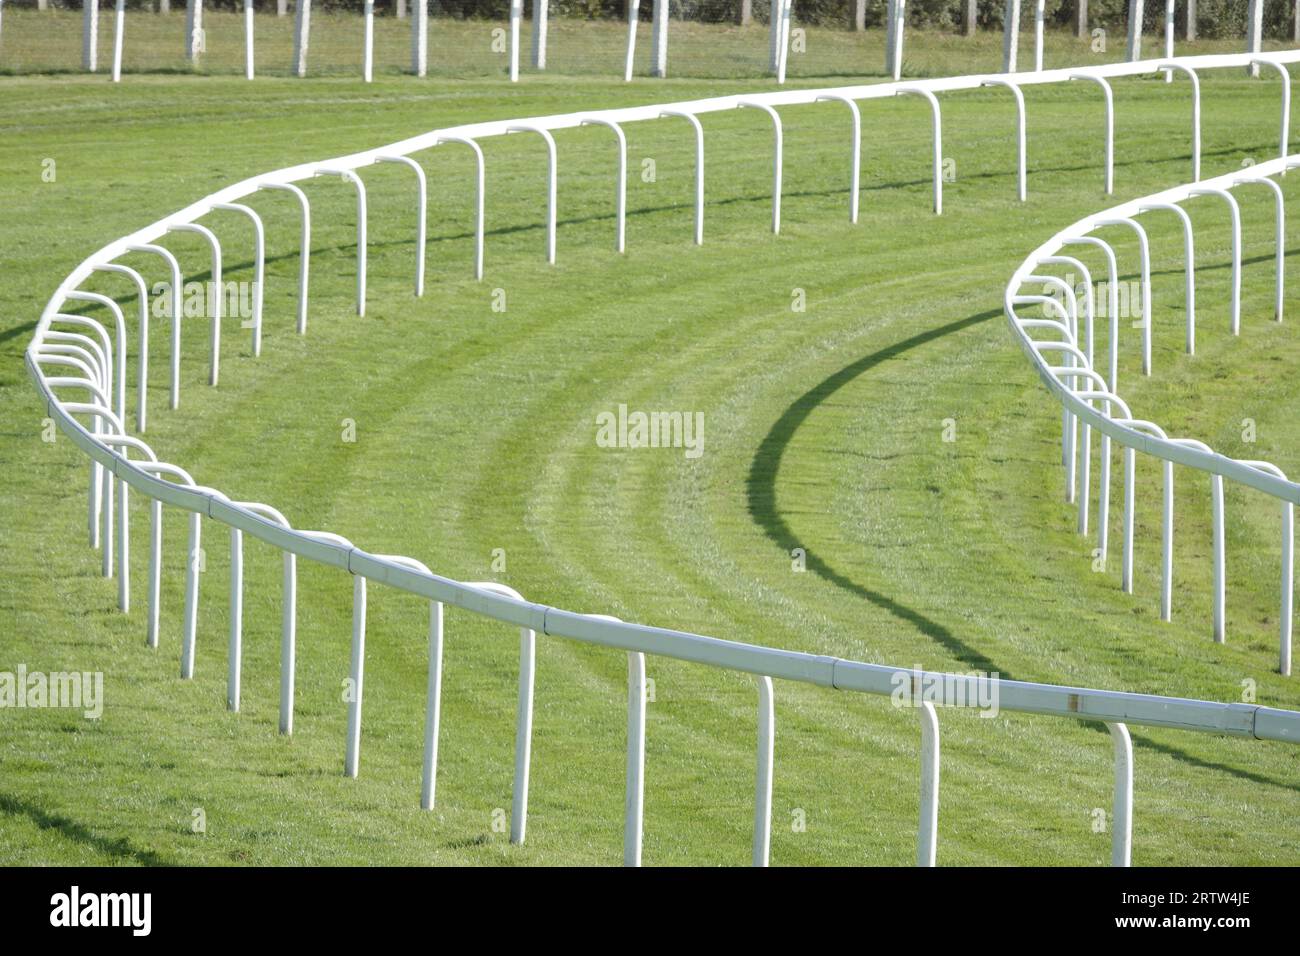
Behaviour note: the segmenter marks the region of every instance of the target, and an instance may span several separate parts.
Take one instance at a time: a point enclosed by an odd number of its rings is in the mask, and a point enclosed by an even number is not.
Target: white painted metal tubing
[[[114,410],[119,420],[124,424],[126,419],[125,405],[127,356],[127,335],[124,315],[116,301],[102,294],[77,290],[73,290],[66,293],[65,299],[86,302],[106,307],[113,316],[116,334],[115,339],[116,364],[113,376],[114,390]],[[61,315],[63,322],[75,318],[82,320],[78,324],[91,325],[95,321],[86,318]]]
[[[784,85],[788,64],[792,0],[779,0],[780,5],[779,32],[779,52],[777,64],[777,81],[779,85]],[[898,45],[901,51],[901,38]],[[904,0],[899,0],[900,4]]]
[[[237,203],[214,203],[212,209],[239,213],[247,217],[252,223],[254,234],[253,314],[251,318],[252,342],[253,356],[260,356],[261,349],[265,266],[265,232],[261,217],[250,207]],[[223,294],[223,290],[218,289],[218,295]]]
[[[859,211],[861,148],[861,117],[859,108],[854,100],[844,95],[832,93],[819,96],[817,102],[830,101],[843,103],[849,108],[852,120],[851,160],[850,165],[850,222],[854,224],[858,223]]]
[[[1233,335],[1238,335],[1240,331],[1241,265],[1241,223],[1239,206],[1235,198],[1225,189],[1214,187],[1202,187],[1193,189],[1188,192],[1188,196],[1218,196],[1228,204],[1231,220],[1232,260],[1232,284],[1230,310],[1230,327]]]
[[[1288,154],[1291,88],[1288,70],[1283,64],[1272,58],[1257,57],[1251,60],[1252,67],[1262,66],[1270,66],[1280,74],[1282,82],[1281,114],[1280,121],[1280,146],[1279,157],[1285,160]],[[1281,173],[1285,175],[1285,167]]]
[[[625,251],[626,237],[626,193],[627,171],[627,147],[625,134],[618,124],[609,120],[597,117],[590,119],[584,119],[582,125],[597,125],[607,127],[615,133],[618,149],[618,170],[615,194],[617,223],[616,232],[616,250],[621,253]]]
[[[1191,82],[1193,98],[1192,105],[1192,140],[1193,182],[1199,182],[1201,178],[1201,103],[1199,78],[1194,69],[1176,60],[1159,64],[1156,70],[1164,72],[1167,82],[1172,82],[1173,72],[1177,71],[1186,75]]]
[[[633,74],[635,57],[636,37],[639,20],[639,12],[640,0],[628,0],[627,6],[628,26],[627,42],[626,47],[624,76],[625,82],[631,82]]]
[[[1108,284],[1107,313],[1109,333],[1109,373],[1108,378],[1110,391],[1117,392],[1118,368],[1118,285],[1119,275],[1116,257],[1112,246],[1106,241],[1094,236],[1080,236],[1063,239],[1062,245],[1089,245],[1101,249],[1107,259],[1108,273]]]
[[[183,279],[178,260],[170,251],[163,247],[153,244],[133,244],[126,247],[125,251],[132,252],[152,253],[161,256],[170,268],[171,276],[171,286],[167,297],[171,322],[171,364],[170,407],[174,410],[179,406],[180,386],[180,299],[183,288]],[[144,430],[143,421],[140,430]]]
[[[395,163],[407,166],[415,173],[417,185],[417,217],[415,295],[420,298],[424,295],[427,228],[427,178],[424,170],[420,164],[410,157],[385,155],[377,158],[377,162]]]
[[[920,791],[920,819],[918,831],[917,866],[932,867],[936,864],[939,800],[940,758],[939,726],[934,705],[928,701],[922,701],[918,710],[922,729]]]
[[[1075,293],[1069,285],[1056,276],[1033,274],[1025,278],[1025,283],[1039,283],[1056,288],[1061,294],[1065,304],[1046,296],[1053,308],[1059,309],[1071,343],[1077,345],[1078,335],[1077,321],[1078,307]],[[1062,407],[1062,462],[1065,472],[1065,494],[1067,503],[1075,501],[1075,434],[1074,419],[1067,408]],[[1067,364],[1074,365],[1073,357],[1067,359]]]
[[[1226,580],[1224,491],[1222,475],[1211,475],[1212,518],[1213,528],[1212,534],[1213,572],[1212,586],[1213,594],[1213,634],[1215,643],[1226,643],[1225,607],[1226,603]]]
[[[309,201],[305,193],[298,186],[287,183],[267,183],[259,186],[258,189],[283,191],[295,196],[301,208],[302,218],[300,249],[300,262],[298,290],[297,334],[305,334],[307,323],[309,283],[309,260],[311,240],[311,222]]]
[[[359,771],[363,695],[367,602],[367,580],[363,575],[353,574],[353,606],[350,680],[351,684],[347,720],[347,733],[345,759],[345,776],[356,779]]]
[[[553,265],[556,261],[557,182],[557,154],[554,139],[549,130],[532,124],[520,124],[509,127],[509,132],[530,132],[540,135],[546,144],[548,157],[547,252],[548,263]]]
[[[627,763],[625,798],[624,865],[634,867],[641,866],[644,802],[644,779],[646,700],[646,669],[644,652],[628,652],[628,708]]]
[[[198,234],[206,240],[211,248],[212,258],[211,278],[208,286],[209,292],[203,299],[208,308],[211,319],[211,356],[209,386],[218,386],[220,354],[220,328],[223,294],[222,267],[222,256],[220,242],[212,231],[201,225],[194,223],[180,223],[168,227],[167,232],[185,232]],[[183,291],[179,289],[174,293],[178,298]]]
[[[522,17],[522,0],[511,0],[509,11],[510,48],[509,53],[509,78],[512,83],[518,81],[519,69],[520,24]]]
[[[665,110],[660,113],[660,117],[678,117],[686,119],[692,126],[695,134],[696,149],[695,170],[695,245],[703,245],[704,206],[704,143],[702,126],[697,116],[689,112],[673,110]]]
[[[148,619],[147,642],[150,647],[157,647],[157,641],[161,567],[161,502],[156,499],[150,499],[150,549],[148,575]],[[119,530],[119,560],[121,567],[119,578],[119,609],[124,613],[129,610],[129,546],[127,492],[128,485],[123,481]],[[129,450],[133,449],[141,452],[145,457],[144,465],[156,463],[156,456],[150,447],[139,439],[123,434],[101,436],[105,445],[122,449],[123,456],[129,460]]]
[[[1145,229],[1134,219],[1120,217],[1097,219],[1095,227],[1110,226],[1127,226],[1133,230],[1138,239],[1141,267],[1142,325],[1143,338],[1142,357],[1143,374],[1149,376],[1151,371],[1152,314],[1150,273],[1151,271],[1149,242]]]
[[[1294,607],[1294,504],[1284,500],[1281,504],[1282,513],[1281,532],[1281,595],[1279,619],[1279,672],[1284,676],[1289,676],[1291,668],[1292,623]],[[1256,460],[1242,460],[1241,463],[1287,480],[1285,473],[1278,467],[1266,461]]]
[[[1106,722],[1112,738],[1114,755],[1114,792],[1112,816],[1112,866],[1126,867],[1131,866],[1133,790],[1133,756],[1131,738],[1126,724],[1118,722]]]
[[[350,169],[317,169],[315,175],[320,176],[337,176],[353,184],[356,190],[357,206],[357,316],[365,316],[367,267],[367,201],[365,185],[358,175]]]
[[[1035,9],[1035,72],[1041,72],[1044,67],[1044,16],[1045,0],[1036,0]]]
[[[237,713],[240,708],[242,661],[243,556],[243,533],[238,527],[230,527],[231,557],[230,562],[229,635],[227,689],[227,709]]]
[[[753,108],[766,112],[772,121],[774,134],[772,220],[772,232],[779,235],[780,227],[781,199],[783,172],[783,130],[781,120],[775,109],[763,103],[746,100],[738,103],[738,108]]]
[[[1174,506],[1174,481],[1173,462],[1167,459],[1162,461],[1163,471],[1161,581],[1160,618],[1166,622],[1171,621],[1172,608]],[[1168,436],[1160,426],[1147,420],[1125,418],[1116,421],[1140,432],[1153,435],[1163,440],[1168,440]]]
[[[109,272],[127,276],[135,283],[139,300],[139,338],[137,384],[137,431],[142,433],[146,430],[147,411],[146,407],[147,401],[146,397],[148,373],[148,346],[149,324],[148,289],[145,281],[139,272],[131,268],[114,263],[107,263],[94,266],[97,271]]]
[[[1194,276],[1195,262],[1193,226],[1189,215],[1183,208],[1175,203],[1157,203],[1143,204],[1139,209],[1139,213],[1149,211],[1162,210],[1174,213],[1179,219],[1183,227],[1184,239],[1185,279],[1186,347],[1187,355],[1195,354],[1195,280]]]
[[[755,813],[752,855],[752,864],[757,867],[769,866],[771,833],[773,764],[775,726],[774,693],[771,677],[761,676],[758,683],[759,692]]]
[[[1026,112],[1022,90],[1016,83],[999,77],[984,80],[983,86],[992,87],[1004,87],[1012,92],[1017,107],[1018,169],[1018,197],[1021,202],[1027,201],[1027,143]]]
[[[431,145],[439,145],[445,143],[457,143],[467,146],[473,151],[476,162],[476,204],[475,227],[475,278],[482,281],[484,268],[485,178],[485,162],[481,147],[472,139],[448,136],[435,139]]]
[[[1074,80],[1087,80],[1098,84],[1103,90],[1105,106],[1105,193],[1110,196],[1113,192],[1114,144],[1114,116],[1113,93],[1109,82],[1102,76],[1094,72],[1076,72],[1070,74],[1069,79]]]
[[[1234,180],[1234,185],[1245,184],[1257,184],[1265,186],[1273,193],[1275,200],[1275,320],[1279,322],[1283,321],[1284,291],[1285,242],[1285,212],[1283,191],[1277,182],[1267,177],[1244,176]]]
[[[111,79],[115,83],[121,82],[121,74],[124,34],[125,0],[116,0],[114,23],[114,47]],[[91,0],[91,2],[98,2],[98,0]]]
[[[1041,265],[1063,265],[1079,270],[1083,282],[1086,323],[1085,335],[1086,341],[1087,371],[1095,377],[1098,385],[1105,388],[1105,380],[1090,370],[1094,360],[1095,342],[1095,305],[1091,272],[1081,260],[1067,256],[1049,256],[1040,260]],[[1081,489],[1077,496],[1078,508],[1078,533],[1087,534],[1089,526],[1089,510],[1091,479],[1091,428],[1086,422],[1082,424],[1081,448],[1078,455],[1079,476],[1077,485]],[[1076,340],[1078,335],[1076,318]],[[1069,366],[1072,373],[1075,367]]]
[[[525,841],[529,792],[531,749],[535,680],[536,630],[526,627],[520,627],[520,675],[517,706],[514,785],[512,797],[511,832],[510,843],[518,845]],[[466,587],[522,602],[524,598],[517,591],[497,582],[470,582]]]
[[[254,79],[254,11],[253,0],[244,0],[245,56],[245,77],[249,80]]]
[[[364,82],[369,83],[373,81],[373,30],[374,8],[373,0],[364,0],[363,9],[364,22],[363,76]]]
[[[932,114],[933,136],[933,176],[934,210],[936,215],[942,214],[942,128],[940,107],[937,97],[928,88],[917,86],[899,88],[896,95],[917,95],[925,98],[930,105]]]

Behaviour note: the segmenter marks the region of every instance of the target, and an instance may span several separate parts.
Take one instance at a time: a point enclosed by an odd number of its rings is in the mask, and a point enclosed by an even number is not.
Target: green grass
[[[735,639],[910,667],[995,670],[1005,677],[1234,701],[1251,678],[1263,704],[1300,708],[1298,683],[1276,675],[1277,505],[1230,489],[1228,644],[1210,642],[1207,483],[1180,472],[1174,623],[1158,622],[1159,468],[1141,463],[1136,595],[1119,592],[1117,563],[1097,574],[1060,491],[1058,410],[1013,344],[1000,310],[1003,283],[1024,255],[1063,223],[1103,207],[1095,89],[1030,88],[1030,201],[1015,202],[1013,108],[1003,90],[945,96],[945,153],[957,163],[942,218],[929,214],[929,120],[923,103],[901,100],[865,104],[862,223],[847,223],[845,116],[837,104],[788,109],[783,234],[769,235],[770,127],[751,110],[709,117],[706,245],[691,246],[692,143],[683,123],[632,124],[627,255],[613,252],[612,151],[607,130],[560,131],[559,265],[544,263],[544,165],[535,137],[488,139],[487,279],[472,282],[471,158],[453,147],[422,155],[431,183],[428,295],[411,297],[414,216],[408,170],[370,168],[370,313],[355,317],[352,193],[332,180],[313,181],[312,319],[305,338],[293,334],[298,215],[285,197],[251,197],[269,224],[265,352],[253,361],[246,332],[227,328],[220,389],[207,388],[204,323],[187,324],[181,409],[165,411],[167,336],[160,322],[151,348],[151,445],[209,485],[281,506],[297,527],[332,529],[370,551],[412,554],[454,578],[503,580],[538,602]],[[541,638],[528,844],[512,848],[491,821],[510,801],[517,639],[513,630],[449,611],[438,810],[418,811],[428,608],[408,596],[372,585],[361,777],[341,776],[351,587],[340,572],[301,566],[297,726],[292,739],[277,736],[279,558],[255,542],[246,547],[244,713],[225,712],[227,546],[221,525],[208,524],[195,681],[177,680],[184,519],[168,514],[161,649],[144,647],[145,506],[134,496],[134,610],[123,617],[85,539],[84,461],[67,440],[40,442],[42,410],[21,366],[21,354],[48,293],[91,250],[247,174],[381,144],[444,124],[716,94],[719,84],[538,77],[506,90],[497,78],[416,85],[408,78],[241,81],[140,76],[116,88],[91,78],[6,79],[0,134],[0,416],[0,670],[103,670],[108,705],[97,723],[65,711],[0,710],[0,861],[11,863],[616,864],[622,856],[625,654]],[[1128,329],[1121,387],[1139,415],[1295,472],[1295,323],[1271,324],[1271,198],[1262,190],[1241,192],[1247,257],[1242,338],[1226,335],[1227,216],[1212,200],[1196,201],[1200,330],[1195,360],[1181,356],[1181,239],[1176,222],[1153,218],[1156,377],[1141,381]],[[1092,832],[1092,809],[1110,806],[1110,741],[1099,727],[1019,714],[991,720],[943,711],[941,864],[1105,864],[1110,837]],[[778,682],[773,862],[909,864],[915,853],[919,733],[915,717],[881,700]],[[745,863],[752,819],[755,686],[750,678],[651,658],[644,860],[651,865]],[[1136,728],[1135,863],[1300,863],[1295,814],[1300,752],[1282,745]],[[1184,180],[1189,164],[1184,87],[1146,79],[1117,81],[1117,201]],[[1231,74],[1205,80],[1206,175],[1275,153],[1277,85]],[[596,448],[594,417],[618,404],[704,412],[705,454]],[[209,216],[226,246],[228,279],[251,279],[247,224]],[[208,268],[197,236],[169,239],[192,279]],[[135,304],[124,281],[99,276],[87,285]],[[1240,444],[1241,418],[1257,420],[1258,444]],[[791,572],[792,548],[807,549],[808,572]],[[1136,261],[1131,237],[1115,235],[1129,269]],[[41,182],[43,159],[57,160],[57,182]],[[508,312],[491,311],[492,290],[505,289]],[[190,832],[194,809],[206,812],[206,835]],[[807,312],[791,312],[793,289],[806,290]],[[494,548],[506,549],[507,571],[491,572]],[[656,160],[656,182],[637,176],[645,158]],[[946,418],[956,419],[957,442],[940,440]]]

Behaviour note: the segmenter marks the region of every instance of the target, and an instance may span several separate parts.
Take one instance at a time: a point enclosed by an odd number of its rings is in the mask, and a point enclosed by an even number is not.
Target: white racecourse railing
[[[1273,321],[1283,321],[1285,242],[1284,195],[1272,177],[1300,165],[1300,156],[1286,155],[1286,117],[1283,113],[1283,156],[1248,168],[1136,199],[1077,221],[1037,248],[1013,275],[1006,289],[1005,310],[1019,341],[1046,385],[1063,404],[1062,456],[1066,501],[1078,504],[1078,533],[1089,533],[1091,433],[1101,433],[1097,552],[1104,564],[1108,556],[1111,442],[1124,448],[1124,497],[1121,580],[1124,591],[1133,591],[1133,563],[1135,452],[1141,451],[1163,461],[1163,494],[1160,616],[1171,621],[1174,529],[1174,464],[1186,466],[1210,475],[1212,503],[1212,558],[1213,640],[1226,642],[1226,536],[1223,482],[1227,478],[1276,498],[1281,506],[1281,550],[1278,670],[1285,676],[1291,674],[1294,595],[1294,508],[1300,500],[1300,486],[1271,462],[1227,458],[1198,439],[1171,437],[1159,424],[1135,417],[1119,391],[1118,261],[1112,245],[1094,233],[1119,227],[1136,234],[1142,287],[1141,350],[1143,376],[1152,375],[1151,249],[1139,217],[1152,212],[1173,212],[1183,229],[1185,344],[1186,354],[1194,354],[1196,338],[1194,229],[1192,219],[1180,204],[1197,197],[1215,197],[1227,203],[1231,227],[1231,273],[1228,326],[1233,337],[1241,334],[1241,217],[1233,189],[1264,186],[1275,200]],[[1094,285],[1083,262],[1061,252],[1082,243],[1104,250],[1109,269],[1108,353],[1101,369],[1096,366]],[[1081,303],[1072,286],[1050,272],[1051,267],[1071,267],[1084,277],[1086,293]],[[1285,67],[1275,60],[1264,61],[1286,76]],[[1027,317],[1027,305],[1046,312]],[[1025,292],[1026,286],[1059,294]]]
[[[977,706],[996,690],[999,709],[1106,723],[1115,746],[1115,822],[1111,860],[1120,866],[1130,862],[1133,761],[1127,723],[1300,743],[1300,713],[1245,703],[1222,703],[1016,681],[989,676],[929,673],[743,643],[535,604],[501,584],[460,582],[437,574],[413,558],[373,554],[332,533],[295,528],[280,510],[199,485],[184,468],[162,461],[130,427],[126,398],[129,338],[126,317],[113,298],[79,289],[94,272],[109,270],[131,279],[142,298],[140,342],[147,343],[143,276],[115,268],[115,259],[133,251],[161,255],[171,275],[171,407],[179,404],[179,265],[158,242],[171,231],[195,231],[211,244],[214,283],[219,287],[221,243],[198,219],[235,213],[253,222],[255,268],[260,272],[265,254],[260,219],[239,201],[261,190],[286,191],[296,197],[302,221],[298,332],[305,333],[310,234],[308,197],[294,184],[322,174],[348,180],[357,194],[358,313],[365,305],[366,191],[359,172],[376,163],[399,161],[444,144],[469,145],[477,157],[476,275],[482,278],[484,161],[478,140],[522,130],[542,136],[548,152],[547,256],[555,260],[557,154],[551,132],[594,122],[614,130],[618,147],[617,244],[624,238],[626,156],[621,124],[687,118],[694,129],[696,149],[695,242],[703,242],[703,116],[744,107],[759,108],[774,122],[773,231],[780,229],[781,109],[833,100],[848,105],[854,135],[845,169],[859,170],[859,102],[916,93],[930,102],[935,139],[934,210],[941,210],[940,94],[1010,83],[1004,76],[978,75],[893,84],[779,92],[472,124],[437,130],[377,149],[266,173],[227,187],[95,252],[68,275],[48,301],[26,353],[26,365],[55,423],[90,460],[88,519],[90,542],[103,551],[103,575],[111,578],[116,547],[120,608],[128,610],[128,490],[151,500],[147,643],[157,647],[163,505],[190,515],[181,646],[181,677],[193,676],[196,652],[200,543],[204,517],[229,527],[231,550],[228,707],[238,710],[242,635],[242,547],[246,534],[267,543],[284,554],[280,731],[292,732],[296,641],[296,562],[298,557],[347,571],[355,580],[351,672],[354,693],[347,719],[345,773],[359,774],[364,688],[367,587],[371,581],[421,596],[430,602],[430,642],[421,806],[433,807],[439,736],[444,607],[450,605],[520,629],[521,650],[512,841],[525,840],[536,642],[539,637],[573,639],[629,653],[627,801],[625,807],[625,863],[640,862],[644,776],[646,656],[665,657],[754,675],[758,680],[758,734],[753,862],[767,864],[770,835],[772,756],[775,734],[773,679],[878,695],[895,694],[901,675],[916,693],[922,733],[921,802],[917,858],[922,865],[935,863],[938,826],[939,748],[937,714],[920,690],[941,681],[955,706]],[[1300,489],[1280,476],[1145,434],[1091,409],[1088,394],[1061,385],[1061,375],[1092,381],[1101,395],[1107,383],[1088,366],[1089,357],[1070,345],[1075,366],[1041,370],[1072,416],[1120,443],[1242,481],[1294,502]],[[1025,176],[1024,113],[1018,85],[1065,83],[1083,74],[1105,86],[1107,78],[1152,73],[1156,61],[1017,76],[1019,193],[1023,199]],[[1249,56],[1210,56],[1178,60],[1181,71],[1242,66]],[[1139,205],[1187,197],[1189,186],[1110,210],[1086,222],[1135,215]],[[113,326],[64,311],[70,301],[108,308]],[[1058,243],[1053,242],[1021,268],[1008,295],[1009,310],[1016,304],[1014,289]],[[210,383],[217,385],[220,312],[213,317]],[[141,387],[134,431],[144,433],[147,412]],[[1068,341],[1077,340],[1073,309],[1069,325],[1055,325]],[[1258,176],[1283,169],[1285,159],[1255,167]],[[1016,320],[1027,348],[1039,356],[1025,330],[1038,324]],[[851,188],[850,218],[857,218],[857,188]],[[419,202],[424,203],[424,176],[416,175]],[[1277,55],[1275,63],[1300,59],[1294,52]],[[261,321],[250,328],[256,354]],[[66,400],[69,389],[85,401]]]
[[[792,0],[772,0],[769,21],[770,49],[768,71],[781,84],[785,83],[791,38]],[[886,0],[885,71],[895,82],[902,77],[907,0]],[[429,27],[428,0],[413,0],[411,19],[411,72],[420,77],[427,75]],[[651,72],[654,77],[666,77],[668,70],[669,0],[653,0]],[[306,76],[311,24],[311,0],[297,0],[291,73]],[[1006,0],[1003,28],[1003,73],[1016,73],[1022,0]],[[548,0],[532,0],[532,65],[536,70],[547,67]],[[192,62],[200,58],[204,44],[203,0],[186,0],[185,57]],[[524,0],[511,0],[507,16],[509,24],[509,80],[518,82]],[[374,39],[374,0],[364,0],[361,25],[362,75],[366,83],[373,81]],[[98,4],[86,5],[83,23],[83,68],[95,73],[98,65]],[[1126,57],[1130,62],[1141,60],[1143,0],[1129,0]],[[641,0],[626,0],[628,29],[624,59],[624,79],[630,82],[633,76]],[[252,80],[255,75],[255,21],[253,0],[243,0],[245,78]],[[125,0],[115,0],[112,82],[120,82],[124,40]],[[1247,52],[1260,54],[1262,46],[1262,0],[1248,0],[1249,15],[1245,40]],[[1044,1],[1035,0],[1034,72],[1042,72],[1044,53]],[[1164,58],[1174,57],[1174,3],[1167,0],[1164,25]],[[1253,75],[1257,75],[1258,64],[1247,64]],[[1190,15],[1193,33],[1195,12],[1193,5]]]

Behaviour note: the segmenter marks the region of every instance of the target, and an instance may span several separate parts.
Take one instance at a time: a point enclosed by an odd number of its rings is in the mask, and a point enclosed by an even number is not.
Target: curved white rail
[[[104,575],[112,576],[114,487],[121,484],[117,549],[121,568],[128,551],[125,494],[132,488],[152,501],[148,644],[157,646],[162,506],[171,506],[191,515],[180,674],[191,678],[195,663],[198,592],[197,559],[204,517],[231,528],[232,561],[228,706],[239,707],[243,536],[248,534],[280,550],[285,555],[280,730],[292,732],[297,557],[345,570],[354,577],[351,677],[344,768],[349,777],[360,772],[368,582],[386,585],[429,599],[431,609],[429,670],[421,807],[434,804],[442,674],[443,608],[447,604],[521,629],[521,657],[511,837],[518,844],[526,837],[536,636],[561,637],[629,652],[627,800],[625,806],[625,863],[641,862],[645,742],[645,655],[654,655],[751,674],[760,679],[753,861],[767,863],[770,841],[774,679],[877,695],[894,695],[900,676],[966,689],[957,706],[973,706],[995,685],[1000,709],[1106,723],[1116,741],[1114,863],[1127,864],[1131,853],[1132,754],[1126,723],[1300,743],[1300,713],[1251,704],[1231,704],[951,674],[934,674],[732,641],[561,609],[529,601],[503,584],[460,582],[437,574],[412,557],[373,554],[332,533],[294,528],[284,514],[268,505],[239,501],[195,482],[186,470],[159,460],[146,443],[126,432],[127,340],[125,318],[113,299],[79,290],[86,277],[131,250],[158,253],[173,267],[173,408],[178,401],[177,261],[156,241],[170,232],[196,232],[212,246],[212,281],[220,288],[221,246],[214,233],[195,221],[219,209],[248,213],[237,201],[263,188],[291,191],[300,201],[303,223],[298,331],[305,331],[311,210],[296,182],[323,174],[351,181],[357,194],[357,311],[364,311],[366,294],[366,190],[358,171],[379,161],[414,164],[409,155],[450,141],[469,145],[477,158],[476,276],[482,278],[484,162],[478,139],[520,131],[538,132],[548,145],[547,258],[554,262],[557,164],[552,131],[595,123],[613,128],[623,149],[622,125],[668,117],[686,118],[694,128],[696,147],[695,242],[703,242],[704,139],[700,116],[744,106],[760,107],[773,119],[775,132],[773,229],[779,228],[781,129],[777,108],[834,100],[849,104],[855,138],[850,158],[855,174],[859,164],[859,102],[914,93],[930,102],[934,131],[936,213],[941,210],[940,93],[1004,84],[1000,76],[982,75],[824,90],[790,91],[473,124],[435,131],[377,149],[266,173],[226,188],[97,251],[71,272],[48,302],[26,353],[26,364],[52,419],[91,462],[89,530],[103,552]],[[1092,301],[1085,302],[1089,351],[1079,349],[1079,304],[1074,297],[1018,296],[1012,287],[1007,296],[1008,313],[1023,343],[1063,403],[1067,462],[1075,460],[1075,423],[1102,434],[1103,449],[1113,439],[1126,448],[1126,554],[1131,544],[1133,451],[1141,450],[1250,484],[1290,502],[1300,499],[1300,487],[1254,463],[1235,462],[1141,429],[1115,391],[1114,354],[1109,382],[1092,369]],[[923,865],[937,861],[939,750],[937,715],[928,703],[921,710],[921,808],[916,859]],[[1113,287],[1117,264],[1108,246],[1085,234],[1104,220],[1137,227],[1138,204],[1130,203],[1093,218],[1026,261],[1012,283],[1025,279],[1067,241],[1100,243],[1109,256]],[[1106,86],[1108,126],[1114,111],[1105,78],[1156,72],[1157,63],[1145,62],[1098,67],[1085,76]],[[97,320],[62,312],[69,299],[104,306],[114,314],[116,340]],[[1017,75],[1013,92],[1026,85],[1067,82],[1080,74],[1059,70]],[[1214,56],[1177,60],[1189,70],[1243,66],[1248,57]],[[1061,319],[1018,319],[1013,308],[1021,301],[1050,302]],[[1186,199],[1190,186],[1143,199],[1147,206]],[[211,385],[219,380],[219,317],[213,324]],[[89,392],[89,402],[66,402],[58,394],[67,387]],[[85,377],[46,376],[47,364],[73,368]],[[1027,330],[1053,328],[1062,340],[1039,342]],[[1066,364],[1048,367],[1042,354],[1061,352]],[[1267,176],[1287,162],[1279,159],[1254,171]],[[95,335],[61,332],[57,324],[87,328]],[[125,575],[119,577],[123,610],[129,605]],[[1025,192],[1023,147],[1019,159],[1021,195]],[[1103,487],[1109,487],[1108,455],[1103,460]],[[850,201],[852,217],[857,209],[856,175]],[[1103,495],[1100,520],[1105,528],[1107,500]],[[624,207],[619,189],[620,246]],[[1300,61],[1297,51],[1273,59]],[[1233,185],[1213,179],[1205,188]]]

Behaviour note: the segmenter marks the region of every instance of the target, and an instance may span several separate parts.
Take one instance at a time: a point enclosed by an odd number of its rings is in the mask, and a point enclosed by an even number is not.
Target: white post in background
[[[1035,8],[1035,72],[1043,71],[1044,53],[1044,28],[1045,0],[1037,0]]]
[[[769,866],[770,852],[773,760],[775,725],[773,684],[770,677],[764,676],[759,679],[759,701],[756,762],[756,791],[754,831],[752,849],[752,863],[756,868]]]
[[[1247,15],[1247,52],[1254,54],[1259,54],[1261,50],[1262,36],[1262,23],[1263,5],[1261,0],[1249,0]],[[1248,67],[1248,75],[1252,77],[1258,77],[1260,73],[1258,64],[1252,62]]]
[[[1017,69],[1017,55],[1021,4],[1020,0],[1006,0],[1006,4],[1004,20],[1003,67],[1002,72],[1007,73],[1014,73]]]
[[[624,865],[634,867],[641,866],[644,800],[645,734],[646,706],[646,675],[645,654],[637,652],[628,652],[628,696],[624,852]]]
[[[245,18],[245,75],[248,80],[254,79],[254,9],[253,0],[245,0],[244,10]]]
[[[532,66],[540,70],[546,68],[546,58],[549,0],[533,0]]]
[[[777,74],[778,84],[784,84],[788,64],[790,32],[792,13],[792,0],[782,0],[781,27],[779,42],[779,56]]]
[[[125,0],[117,0],[116,4],[114,25],[115,29],[113,61],[112,70],[112,83],[120,82],[124,36]]]
[[[406,17],[407,10],[406,7],[406,0],[396,0],[395,5],[395,15],[396,19],[402,19]]]
[[[511,82],[517,82],[519,73],[519,42],[520,26],[522,15],[522,0],[511,0],[509,16],[510,20],[510,53],[509,74]]]
[[[311,0],[296,0],[292,73],[298,77],[305,77],[307,73],[307,58],[309,42]]]
[[[640,0],[628,0],[628,34],[625,63],[625,82],[630,82],[633,74],[635,54],[636,35],[639,18],[639,12]]]
[[[1128,29],[1126,55],[1126,59],[1131,62],[1141,59],[1141,39],[1144,10],[1144,0],[1130,0],[1128,18]]]
[[[203,13],[202,0],[186,0],[186,59],[192,63],[196,62],[204,49],[203,20]]]
[[[653,11],[652,42],[652,75],[661,78],[666,76],[669,8],[669,0],[654,0]]]
[[[412,58],[411,71],[418,77],[423,77],[427,75],[428,60],[428,0],[414,0],[414,10],[411,18]]]
[[[163,14],[170,14],[170,0],[159,0],[158,5],[158,13]]]
[[[374,0],[365,0],[363,9],[364,19],[363,81],[367,83],[373,82],[373,24]]]
[[[887,31],[886,72],[896,81],[901,78],[902,55],[903,49],[903,36],[906,12],[906,0],[888,0],[889,6],[889,23]]]
[[[286,16],[288,11],[288,0],[277,0],[277,16],[282,17]]]
[[[1114,751],[1114,794],[1112,816],[1112,866],[1127,867],[1131,865],[1133,787],[1133,760],[1131,738],[1126,725],[1122,723],[1107,723],[1112,738]]]
[[[1165,58],[1174,58],[1175,25],[1175,0],[1166,0],[1165,35]],[[1165,83],[1173,83],[1173,71],[1165,71]]]
[[[83,47],[82,64],[84,69],[90,72],[97,72],[98,34],[98,0],[85,0],[83,11]]]
[[[783,0],[771,0],[769,19],[769,72],[774,75],[778,72],[781,56],[781,23],[783,8]]]

